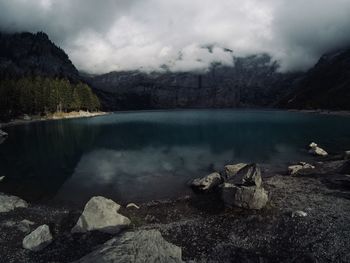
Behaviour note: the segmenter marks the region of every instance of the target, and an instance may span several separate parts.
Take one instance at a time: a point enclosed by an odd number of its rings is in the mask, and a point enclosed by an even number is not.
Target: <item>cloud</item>
[[[219,0],[215,1],[203,0],[106,0],[102,2],[93,0],[0,0],[0,29],[8,31],[46,31],[51,39],[65,50],[79,69],[91,72],[100,73],[115,70],[130,70],[135,69],[158,70],[164,66],[174,71],[204,70],[213,62],[221,62],[226,65],[232,65],[231,52],[225,52],[225,48],[233,50],[236,57],[265,52],[270,54],[281,63],[281,70],[304,70],[312,66],[324,52],[350,45],[350,0],[297,0],[293,1],[281,0],[267,0],[263,1],[253,0]],[[208,50],[208,46],[215,47]]]

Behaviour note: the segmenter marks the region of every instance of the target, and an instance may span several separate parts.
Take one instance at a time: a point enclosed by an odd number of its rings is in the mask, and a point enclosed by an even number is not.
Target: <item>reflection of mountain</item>
[[[89,151],[93,145],[99,129],[97,126],[92,129],[80,122],[85,120],[71,120],[67,121],[56,121],[39,123],[35,123],[28,125],[9,127],[7,129],[10,134],[6,142],[1,145],[0,150],[0,166],[3,174],[8,178],[4,183],[0,185],[0,191],[7,191],[33,201],[53,197],[61,186],[72,174],[76,165],[84,152]]]

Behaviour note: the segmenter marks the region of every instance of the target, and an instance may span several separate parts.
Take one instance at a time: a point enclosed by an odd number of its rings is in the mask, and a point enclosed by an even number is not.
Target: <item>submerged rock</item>
[[[8,135],[9,134],[5,132],[0,129],[0,137],[7,137]]]
[[[0,176],[0,182],[4,180],[5,178],[5,176]]]
[[[41,226],[40,226],[31,233],[24,238],[22,244],[23,244],[23,248],[33,251],[40,251],[51,243],[53,239],[49,228],[47,225],[43,225]]]
[[[318,146],[316,143],[312,142],[309,146],[310,150],[309,148],[309,153],[314,154],[312,155],[323,156],[327,156],[328,154],[325,150],[319,147]]]
[[[72,230],[72,233],[81,233],[94,230],[113,234],[117,233],[122,229],[126,227],[131,223],[129,219],[121,214],[117,213],[120,209],[120,205],[116,203],[112,200],[100,196],[96,196],[91,198],[85,206],[84,210],[78,221]]]
[[[233,176],[227,180],[227,182],[233,184],[238,185],[249,186],[253,186],[260,187],[262,183],[261,172],[260,168],[255,164],[250,164],[245,166],[237,172],[235,176]]]
[[[236,206],[248,209],[254,209],[259,210],[266,206],[268,199],[268,194],[263,187],[249,186],[238,186],[229,183],[225,183],[222,188],[222,198],[225,203],[230,206]]]
[[[344,160],[350,160],[350,151],[345,151],[344,154]]]
[[[210,174],[202,178],[198,178],[193,180],[191,184],[191,187],[196,190],[204,192],[207,192],[212,190],[218,187],[223,181],[223,179],[219,173],[215,172],[215,173]]]
[[[305,170],[308,170],[315,169],[315,166],[312,165],[305,162],[301,162],[295,165],[292,165],[288,167],[288,171],[290,175],[294,175],[299,173]]]
[[[180,248],[164,240],[161,234],[158,230],[140,230],[142,231],[131,232],[127,232],[107,242],[95,251],[75,262],[78,263],[133,263],[151,263],[155,262],[160,263],[182,263],[182,252]]]
[[[246,166],[248,165],[245,163],[238,163],[236,164],[230,165],[226,165],[224,168],[226,179],[228,179],[236,175],[238,172],[239,171]]]
[[[0,213],[9,212],[17,208],[24,208],[28,207],[28,203],[20,198],[19,197],[6,195],[0,193]]]

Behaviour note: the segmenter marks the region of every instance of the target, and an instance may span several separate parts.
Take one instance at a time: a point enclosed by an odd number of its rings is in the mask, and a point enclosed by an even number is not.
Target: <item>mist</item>
[[[306,70],[315,64],[323,53],[350,46],[350,0],[309,0],[305,1],[269,0],[264,1],[252,0],[241,1],[235,0],[218,0],[214,2],[207,0],[171,0],[167,1],[157,0],[108,0],[104,1],[82,0],[40,0],[36,1],[22,0],[0,0],[0,30],[5,32],[42,31],[46,32],[52,40],[66,51],[78,69],[92,73],[103,73],[111,71],[133,70],[156,71],[166,68],[172,71],[183,71],[206,70],[214,61],[224,65],[233,66],[232,56],[243,56],[262,53],[268,53],[279,63],[281,71]],[[234,52],[227,52],[227,48]]]

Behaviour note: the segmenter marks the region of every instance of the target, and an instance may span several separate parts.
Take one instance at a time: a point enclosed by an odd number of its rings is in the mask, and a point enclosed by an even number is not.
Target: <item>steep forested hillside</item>
[[[78,110],[87,110],[94,111],[99,109],[100,105],[99,100],[88,85],[81,82],[78,70],[74,66],[64,51],[51,42],[46,34],[41,32],[36,34],[27,33],[13,34],[0,34],[0,120],[7,120],[25,114],[37,114],[44,115],[58,111],[68,112]]]

